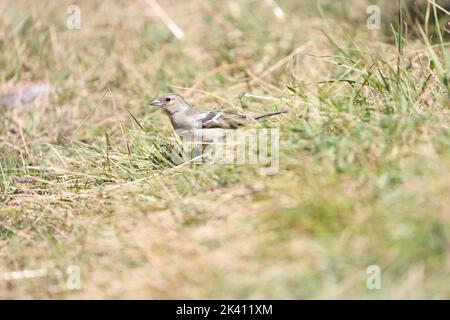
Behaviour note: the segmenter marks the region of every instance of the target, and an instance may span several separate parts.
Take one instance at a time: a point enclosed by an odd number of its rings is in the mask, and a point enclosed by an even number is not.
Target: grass
[[[183,4],[170,1],[159,1],[185,32],[185,40],[177,41],[155,16],[147,12],[145,2],[81,1],[81,30],[66,29],[68,3],[48,1],[48,6],[26,1],[5,2],[0,21],[0,90],[4,94],[31,83],[49,82],[54,89],[48,100],[22,106],[0,107],[0,273],[46,268],[46,277],[0,281],[0,298],[436,298],[449,298],[450,225],[448,195],[450,176],[449,76],[448,33],[437,36],[427,32],[436,26],[432,18],[420,37],[411,37],[396,26],[374,32],[367,30],[365,8],[351,13],[357,18],[347,20],[331,0],[318,9],[315,1],[278,1],[288,14],[285,21],[277,20],[269,9],[257,1],[230,1],[230,5],[211,1]],[[280,129],[280,170],[275,176],[261,176],[254,165],[175,165],[170,161],[168,145],[177,140],[164,114],[147,106],[151,98],[166,91],[178,91],[194,104],[247,113],[287,109],[290,113],[264,122],[263,126]],[[381,267],[382,290],[368,290],[366,270],[371,264]],[[66,268],[75,264],[81,269],[81,290],[68,290]]]

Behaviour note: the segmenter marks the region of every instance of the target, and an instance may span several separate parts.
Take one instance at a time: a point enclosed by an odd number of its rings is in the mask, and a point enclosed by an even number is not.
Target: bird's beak
[[[164,105],[164,103],[160,100],[162,99],[158,98],[156,99],[150,103],[150,105],[155,106],[163,107]]]

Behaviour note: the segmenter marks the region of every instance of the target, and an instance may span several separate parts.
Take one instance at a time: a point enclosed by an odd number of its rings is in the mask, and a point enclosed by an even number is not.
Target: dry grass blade
[[[270,6],[275,16],[279,19],[284,20],[286,17],[285,13],[275,0],[265,0],[265,1],[269,7]]]
[[[152,12],[156,14],[172,33],[178,40],[182,40],[184,37],[184,33],[182,30],[167,13],[158,3],[156,0],[144,0],[147,5],[152,9]]]

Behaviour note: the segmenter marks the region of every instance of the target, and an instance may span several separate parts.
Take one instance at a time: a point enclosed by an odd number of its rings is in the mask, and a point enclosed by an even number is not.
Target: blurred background
[[[450,222],[448,196],[450,176],[449,75],[449,1],[301,1],[289,0],[153,1],[37,1],[0,1],[0,299],[30,298],[304,298],[450,298]],[[148,104],[156,95],[173,91],[205,109],[256,113],[278,109],[290,110],[288,115],[261,123],[262,127],[280,129],[280,172],[273,176],[260,176],[255,166],[176,166],[170,159],[170,144],[176,141],[166,117]],[[370,265],[380,272],[380,287],[373,281]]]

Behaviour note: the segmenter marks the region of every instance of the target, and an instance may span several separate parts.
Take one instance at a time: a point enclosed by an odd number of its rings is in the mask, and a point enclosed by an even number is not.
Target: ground
[[[67,20],[73,14],[67,1],[17,1],[0,2],[0,94],[7,94],[37,83],[47,83],[52,89],[48,97],[29,104],[0,107],[0,298],[67,298],[279,298],[450,298],[450,211],[448,197],[450,188],[449,37],[441,25],[437,28],[433,7],[426,29],[397,27],[404,17],[396,14],[395,6],[381,6],[382,22],[380,31],[367,29],[367,2],[301,1],[277,0],[286,17],[278,19],[264,1],[204,1],[180,2],[165,0],[158,1],[185,34],[182,39],[175,38],[148,5],[153,1],[75,1],[80,9],[80,28],[72,29]],[[225,165],[173,164],[167,150],[177,140],[164,113],[148,105],[153,97],[174,90],[196,106],[253,114],[283,109],[290,112],[253,126],[280,130],[279,170],[275,175],[261,175],[257,165]],[[372,288],[367,282],[379,267],[381,289]]]

